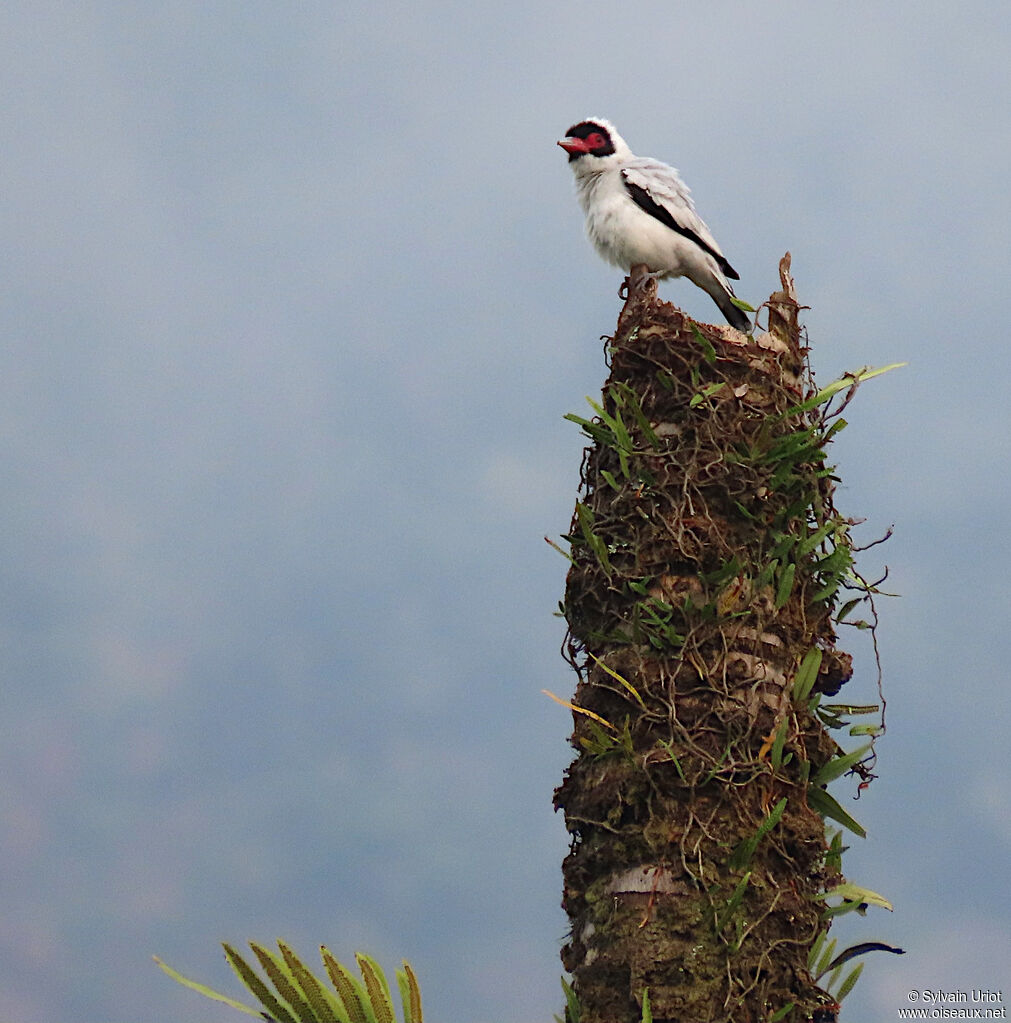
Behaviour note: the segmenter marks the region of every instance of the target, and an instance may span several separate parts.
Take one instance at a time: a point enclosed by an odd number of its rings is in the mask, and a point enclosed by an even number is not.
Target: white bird
[[[687,186],[682,182],[676,169],[651,158],[636,157],[611,123],[603,118],[591,118],[572,125],[558,145],[565,150],[574,173],[578,198],[585,215],[587,234],[600,255],[608,262],[629,271],[636,265],[645,265],[654,278],[686,277],[709,294],[732,326],[748,334],[752,328],[747,314],[733,303],[734,293],[727,278],[740,279],[697,212]]]

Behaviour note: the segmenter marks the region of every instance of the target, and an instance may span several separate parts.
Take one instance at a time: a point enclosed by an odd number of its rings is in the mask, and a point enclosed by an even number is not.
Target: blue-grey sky
[[[862,389],[837,447],[843,511],[868,519],[866,541],[895,523],[895,539],[867,554],[869,573],[886,561],[900,599],[880,607],[890,732],[880,746],[880,778],[854,808],[870,835],[846,856],[850,878],[891,898],[897,909],[840,926],[841,937],[904,945],[907,956],[869,959],[848,1018],[894,1019],[910,988],[1011,990],[1008,868],[1011,832],[1007,681],[1009,443],[1007,322],[1010,20],[999,4],[813,3],[469,3],[8,2],[0,13],[0,292],[2,656],[0,1018],[6,1021],[190,1023],[241,1018],[174,985],[150,963],[155,952],[186,973],[238,993],[216,942],[284,937],[309,955],[323,941],[344,958],[361,948],[391,967],[405,955],[419,971],[429,1016],[452,1023],[530,1023],[559,1010],[560,864],[567,842],[550,797],[568,760],[569,715],[539,692],[572,690],[555,611],[567,565],[541,539],[568,529],[583,441],[563,416],[598,391],[605,374],[599,337],[615,325],[619,276],[589,250],[558,137],[586,114],[610,117],[635,150],[678,165],[742,281],[737,293],[757,305],[776,285],[777,260],[789,248],[820,382],[866,364],[910,363]],[[860,669],[846,697],[871,701],[876,687],[865,636],[843,633]],[[718,316],[708,297],[682,281],[661,292],[704,320]]]

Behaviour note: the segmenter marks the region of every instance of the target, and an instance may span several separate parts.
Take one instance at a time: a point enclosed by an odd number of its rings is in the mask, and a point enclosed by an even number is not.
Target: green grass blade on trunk
[[[788,601],[793,589],[796,567],[796,563],[789,563],[784,569],[780,576],[777,587],[775,602],[775,606],[777,610],[782,608]]]
[[[561,982],[566,1001],[566,1016],[565,1023],[580,1023],[581,1013],[579,1001],[572,986],[562,977]]]
[[[813,786],[807,789],[808,804],[823,817],[832,819],[842,824],[852,832],[862,838],[866,838],[866,830],[854,818],[850,816],[830,794],[822,789]]]
[[[837,1002],[842,1002],[855,985],[863,970],[864,964],[862,963],[857,965],[841,984],[835,994],[835,998]]]
[[[821,977],[828,969],[834,957],[837,939],[831,939],[825,947],[819,960],[816,969],[812,971],[816,977]]]
[[[877,906],[891,912],[895,909],[888,899],[876,892],[851,882],[845,882],[822,894],[821,898],[839,897],[847,901]]]
[[[904,367],[908,363],[900,362],[877,368],[871,367],[865,367],[854,373],[846,373],[838,379],[819,391],[813,396],[805,401],[787,410],[786,416],[793,415],[799,412],[808,411],[831,400],[838,393],[845,390],[854,389],[861,383],[897,368]]]
[[[784,764],[784,748],[790,723],[789,719],[784,717],[777,727],[773,743],[770,749],[770,762],[775,770],[780,769]]]
[[[653,1019],[650,1001],[648,992],[648,988],[644,988],[642,994],[641,1017],[641,1023],[653,1023]]]
[[[868,743],[854,751],[832,759],[825,764],[817,773],[811,781],[811,785],[820,786],[829,783],[848,771],[867,756],[873,745]]]
[[[822,930],[808,952],[808,958],[807,963],[809,972],[814,973],[814,969],[821,951],[823,945],[827,937],[827,930]]]
[[[748,866],[761,840],[774,828],[781,818],[787,803],[787,797],[782,797],[762,821],[753,835],[741,841],[734,850],[728,862],[728,866],[733,870],[743,870]]]
[[[705,337],[694,323],[690,323],[689,325],[694,338],[702,348],[704,360],[711,365],[715,364],[717,360],[716,350],[711,341]]]
[[[576,506],[576,513],[582,536],[609,578],[612,572],[608,554],[607,547],[603,540],[593,531],[594,519],[592,511],[583,502],[578,502]]]
[[[630,693],[642,709],[646,709],[645,703],[635,687],[622,676],[599,658],[595,656],[592,652],[588,652],[591,659],[606,673],[624,687],[626,691]]]
[[[801,706],[805,704],[816,681],[823,657],[823,650],[814,646],[804,657],[797,671],[792,688],[792,693],[795,703]]]

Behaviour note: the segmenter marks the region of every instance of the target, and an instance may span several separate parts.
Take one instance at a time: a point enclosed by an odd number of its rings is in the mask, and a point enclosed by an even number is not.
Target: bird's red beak
[[[589,152],[590,150],[587,140],[573,137],[568,137],[558,141],[557,144],[570,154],[584,154]]]

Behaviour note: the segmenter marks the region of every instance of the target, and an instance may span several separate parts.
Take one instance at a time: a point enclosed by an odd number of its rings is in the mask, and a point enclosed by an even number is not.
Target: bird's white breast
[[[618,168],[601,173],[577,177],[578,198],[585,214],[587,235],[600,255],[607,261],[627,271],[634,265],[644,264],[652,271],[665,277],[680,276],[688,273],[701,254],[697,246],[689,242],[665,225],[639,208],[627,193]]]

